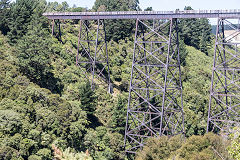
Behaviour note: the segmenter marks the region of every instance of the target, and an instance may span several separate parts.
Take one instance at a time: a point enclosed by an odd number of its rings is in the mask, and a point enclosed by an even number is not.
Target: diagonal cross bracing
[[[179,51],[178,33],[177,24],[177,19],[163,20],[141,20],[137,19],[136,23],[135,44],[132,67],[127,114],[127,118],[125,134],[126,153],[135,153],[138,149],[142,148],[146,141],[147,137],[167,135],[174,135],[184,133],[184,124],[182,100],[182,90]]]
[[[95,86],[95,80],[99,78],[99,83],[104,82],[108,84],[109,86],[110,82],[109,67],[108,58],[107,45],[106,41],[105,32],[104,20],[98,20],[100,19],[91,21],[84,20],[80,20],[80,27],[79,32],[78,47],[76,59],[76,65],[80,66],[80,67],[84,74],[87,79],[87,80],[91,79],[91,84],[93,90]],[[91,73],[91,77],[88,77],[89,73]]]
[[[212,81],[210,93],[209,109],[208,114],[208,120],[207,131],[221,132],[225,134],[230,132],[232,128],[239,125],[240,119],[240,47],[240,43],[232,43],[232,39],[236,37],[240,34],[240,24],[235,25],[225,19],[219,18],[218,21],[216,35],[215,49],[214,62],[212,72]],[[233,33],[227,36],[225,34],[225,25],[233,29]]]

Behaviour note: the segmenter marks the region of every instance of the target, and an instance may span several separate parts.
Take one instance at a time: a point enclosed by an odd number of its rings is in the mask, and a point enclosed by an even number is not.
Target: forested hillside
[[[0,7],[0,140],[0,159],[7,160],[50,160],[54,157],[59,160],[92,159],[106,160],[126,159],[124,152],[124,135],[129,85],[134,44],[134,21],[120,20],[109,20],[106,24],[111,80],[114,85],[113,94],[109,94],[104,85],[97,85],[95,90],[91,90],[91,86],[75,62],[75,57],[77,52],[78,34],[79,29],[77,20],[67,20],[61,21],[61,37],[56,27],[54,36],[51,35],[51,22],[41,15],[45,12],[52,11],[66,11],[77,12],[86,11],[86,8],[78,7],[70,7],[66,2],[60,3],[54,2],[48,3],[44,0],[17,0],[13,2],[6,0],[0,0]],[[179,21],[181,48],[182,72],[186,138],[178,136],[172,138],[164,137],[157,139],[150,139],[145,148],[136,155],[137,159],[166,159],[172,157],[183,159],[221,159],[221,155],[226,158],[239,158],[239,130],[232,134],[232,140],[223,138],[212,133],[206,135],[207,114],[211,76],[211,68],[213,60],[213,43],[214,39],[211,33],[211,26],[207,19],[190,19]],[[90,11],[140,10],[138,0],[127,1],[123,0],[96,0],[95,4]],[[184,9],[191,9],[190,6]],[[150,6],[147,10],[151,10]],[[229,151],[229,156],[226,147]]]

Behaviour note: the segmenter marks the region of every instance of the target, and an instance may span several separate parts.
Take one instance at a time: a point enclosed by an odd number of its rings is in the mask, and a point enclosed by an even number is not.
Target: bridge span
[[[179,41],[179,23],[178,19],[185,18],[218,18],[217,24],[214,55],[214,59],[212,67],[212,72],[208,114],[206,131],[212,131],[216,132],[227,133],[235,126],[239,126],[240,122],[240,51],[239,44],[232,40],[240,35],[240,19],[238,25],[233,23],[227,19],[239,19],[240,17],[240,9],[232,10],[206,10],[164,11],[130,11],[108,12],[65,12],[61,13],[53,12],[43,14],[52,20],[52,32],[54,35],[54,24],[57,22],[60,31],[60,23],[64,21],[56,21],[66,19],[75,19],[79,20],[79,29],[76,59],[76,64],[82,71],[87,79],[91,79],[91,85],[94,90],[95,83],[95,77],[100,79],[111,88],[110,72],[108,58],[108,53],[105,29],[106,19],[136,19],[136,24],[133,57],[132,62],[127,113],[124,141],[127,153],[135,153],[146,144],[146,138],[155,136],[185,134],[184,123],[184,117],[182,95],[181,63]],[[231,28],[231,34],[225,34],[225,27]]]
[[[231,10],[192,10],[178,11],[180,10],[172,11],[127,11],[107,12],[57,12],[43,13],[45,14],[42,14],[50,19],[79,19],[86,20],[107,19],[160,19],[181,18],[240,18],[240,9],[233,9]]]

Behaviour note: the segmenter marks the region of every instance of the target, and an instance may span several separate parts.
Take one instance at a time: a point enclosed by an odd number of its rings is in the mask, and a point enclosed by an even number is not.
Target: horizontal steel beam
[[[127,11],[107,12],[56,12],[44,13],[43,15],[50,19],[81,19],[86,20],[107,19],[161,19],[182,18],[240,18],[240,9],[235,9],[231,10],[193,10],[177,11],[179,10],[173,11]]]

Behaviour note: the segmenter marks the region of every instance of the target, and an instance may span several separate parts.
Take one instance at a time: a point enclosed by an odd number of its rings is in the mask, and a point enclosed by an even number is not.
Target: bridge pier
[[[93,21],[85,20],[80,20],[80,25],[78,41],[77,52],[76,61],[76,65],[80,66],[80,69],[84,72],[82,72],[86,78],[87,80],[91,79],[91,85],[92,89],[95,89],[96,79],[99,79],[98,84],[103,84],[107,83],[109,92],[110,92],[110,76],[108,59],[108,55],[106,37],[105,31],[104,20],[97,19],[99,20],[91,20]],[[91,73],[91,77],[89,77],[89,72]]]
[[[125,134],[125,147],[127,153],[135,153],[138,149],[143,147],[146,142],[145,140],[149,137],[156,137],[164,135],[174,135],[184,133],[184,119],[183,114],[182,93],[181,72],[179,50],[179,45],[177,19],[173,19],[166,20],[143,20],[137,19],[136,26],[132,67],[130,84]]]
[[[62,41],[61,35],[62,37],[61,30],[61,23],[60,19],[56,21],[54,18],[52,21],[52,25],[51,23],[52,27],[52,36],[55,36],[61,43]],[[56,27],[58,31],[55,30],[55,24],[56,26]]]
[[[226,19],[219,18],[218,21],[216,33],[215,51],[212,72],[212,80],[211,85],[209,106],[208,117],[207,131],[219,132],[224,134],[229,133],[234,126],[239,126],[240,118],[240,47],[240,43],[235,43],[232,41],[235,37],[240,35],[240,24],[236,25],[233,24]],[[226,26],[235,31],[227,35],[225,28]]]
[[[54,34],[54,30],[55,20],[53,18],[52,23],[52,37]]]

